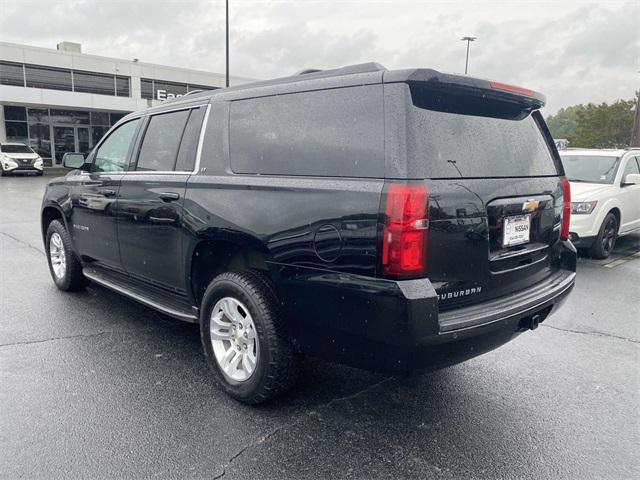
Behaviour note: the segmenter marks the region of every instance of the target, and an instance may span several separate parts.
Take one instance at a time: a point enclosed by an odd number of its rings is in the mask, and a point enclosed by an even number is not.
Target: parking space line
[[[636,258],[640,258],[640,251],[634,253],[616,260],[602,266],[609,268],[613,268]]]

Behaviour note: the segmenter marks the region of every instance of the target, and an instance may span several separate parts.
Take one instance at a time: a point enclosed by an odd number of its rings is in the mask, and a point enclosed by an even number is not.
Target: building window
[[[115,84],[113,75],[100,74],[94,73],[73,71],[74,89],[75,92],[79,92],[90,93],[115,96]]]
[[[126,113],[112,113],[108,116],[110,116],[110,122],[111,126],[115,125],[116,123],[126,115]]]
[[[91,112],[91,116],[90,117],[92,126],[93,125],[109,126],[109,114],[106,112]]]
[[[0,66],[0,84],[69,91],[125,97],[130,97],[130,77],[93,72],[79,71],[36,65],[25,65],[18,63],[1,61]]]
[[[153,99],[154,97],[153,84],[153,80],[149,79],[141,79],[141,98],[146,99]]]
[[[4,114],[5,120],[20,121],[27,121],[26,109],[25,107],[5,105],[4,108]]]
[[[72,91],[72,79],[71,70],[40,66],[30,65],[25,66],[26,87],[41,88],[59,90]]]
[[[116,96],[123,97],[130,97],[130,77],[116,76]]]
[[[24,76],[23,65],[18,63],[6,62],[0,62],[0,84],[5,85],[24,86]]]
[[[68,110],[51,109],[50,112],[51,119],[51,123],[58,124],[83,124],[87,125],[90,124],[90,117],[88,111]]]
[[[6,136],[8,141],[28,142],[28,130],[26,122],[21,122],[5,121]]]

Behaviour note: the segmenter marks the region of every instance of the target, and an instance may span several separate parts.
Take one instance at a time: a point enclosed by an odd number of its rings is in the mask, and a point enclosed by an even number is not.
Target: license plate
[[[503,231],[503,247],[522,244],[526,243],[530,241],[530,237],[531,215],[527,214],[528,215],[522,215],[506,217],[504,218]]]

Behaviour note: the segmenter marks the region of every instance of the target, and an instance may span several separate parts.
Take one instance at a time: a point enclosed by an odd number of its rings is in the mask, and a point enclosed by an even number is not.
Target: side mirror
[[[76,153],[66,152],[63,157],[63,167],[71,169],[80,169],[85,163],[85,156],[81,153]]]
[[[627,174],[625,178],[623,180],[623,186],[630,185],[640,185],[640,174]]]

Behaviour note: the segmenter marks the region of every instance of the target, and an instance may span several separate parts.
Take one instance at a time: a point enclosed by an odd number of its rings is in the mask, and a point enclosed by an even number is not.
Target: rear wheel
[[[87,280],[82,273],[82,267],[71,247],[71,239],[64,225],[58,220],[53,220],[48,226],[46,238],[46,253],[50,271],[52,277],[54,282],[59,289],[65,291],[76,291],[86,287]]]
[[[255,404],[264,402],[286,391],[294,381],[297,368],[297,356],[289,341],[277,298],[273,286],[267,277],[258,272],[248,271],[239,273],[226,272],[213,279],[204,295],[201,311],[201,338],[206,359],[218,382],[229,395],[244,403]]]
[[[618,221],[616,216],[612,213],[608,213],[604,220],[590,250],[591,256],[597,259],[606,259],[614,249],[618,231]]]

